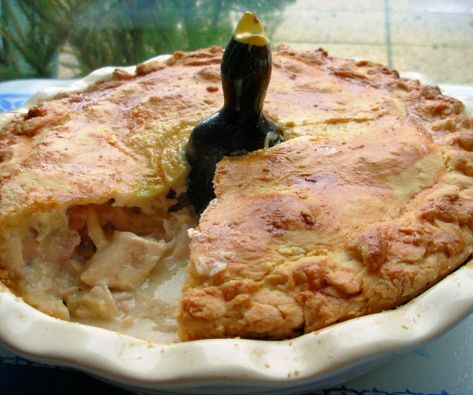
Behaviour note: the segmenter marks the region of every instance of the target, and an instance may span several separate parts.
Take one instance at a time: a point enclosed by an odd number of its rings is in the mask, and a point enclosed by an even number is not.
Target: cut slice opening
[[[174,340],[177,332],[175,312],[189,257],[189,244],[187,229],[196,226],[196,215],[190,206],[178,207],[174,192],[155,200],[147,207],[120,207],[112,200],[102,204],[86,204],[60,208],[36,214],[15,229],[0,245],[6,259],[2,264],[16,279],[14,290],[30,304],[42,311],[57,318],[103,327],[152,341]]]

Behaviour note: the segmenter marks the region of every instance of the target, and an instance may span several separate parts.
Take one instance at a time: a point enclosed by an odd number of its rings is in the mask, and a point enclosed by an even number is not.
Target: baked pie
[[[0,279],[28,303],[46,313],[59,318],[101,326],[152,340],[173,339],[178,330],[181,340],[222,337],[281,339],[296,336],[340,321],[391,308],[410,300],[466,261],[473,250],[473,121],[459,101],[441,94],[439,88],[400,78],[397,72],[371,62],[332,58],[324,51],[299,52],[283,46],[273,53],[272,77],[264,104],[264,113],[282,132],[284,142],[240,156],[225,157],[217,164],[214,183],[216,197],[199,218],[185,200],[188,169],[185,152],[193,126],[222,107],[220,74],[221,48],[175,53],[166,60],[143,63],[132,73],[117,69],[108,81],[99,82],[84,91],[65,93],[37,105],[6,123],[0,135]]]

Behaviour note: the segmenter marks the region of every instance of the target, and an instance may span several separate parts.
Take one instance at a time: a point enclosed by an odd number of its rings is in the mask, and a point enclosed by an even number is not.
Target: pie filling
[[[104,327],[148,340],[159,341],[174,339],[177,331],[175,312],[189,257],[188,229],[196,225],[196,220],[192,210],[187,207],[175,210],[176,198],[162,197],[145,209],[138,207],[118,207],[111,201],[101,204],[79,205],[42,213],[34,216],[29,223],[12,233],[9,242],[0,247],[15,259],[9,271],[21,279],[16,285],[25,300],[42,311],[59,318]]]

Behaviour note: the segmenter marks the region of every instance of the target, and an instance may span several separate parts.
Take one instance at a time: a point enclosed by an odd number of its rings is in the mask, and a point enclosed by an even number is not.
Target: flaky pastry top
[[[219,163],[214,183],[217,197],[204,213],[196,230],[192,232],[190,277],[185,287],[179,314],[182,339],[237,336],[257,338],[284,338],[311,331],[343,320],[393,307],[415,296],[466,260],[473,250],[473,123],[459,101],[442,95],[438,88],[400,79],[397,73],[372,63],[331,58],[324,52],[298,53],[282,47],[275,58],[274,87],[268,99],[267,112],[272,115],[271,104],[278,103],[279,120],[284,121],[286,141],[272,149],[256,151],[240,158],[227,158]],[[293,86],[281,93],[281,75],[290,77],[284,82]]]

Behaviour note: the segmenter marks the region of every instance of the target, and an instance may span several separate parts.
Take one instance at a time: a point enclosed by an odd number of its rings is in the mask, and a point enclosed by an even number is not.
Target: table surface
[[[473,314],[443,336],[415,350],[398,356],[367,374],[340,385],[312,393],[326,395],[472,395],[473,391],[473,316]],[[130,392],[111,386],[82,373],[69,369],[48,366],[30,362],[13,354],[0,346],[0,394],[30,394],[47,393],[51,395],[65,394],[64,387],[68,387],[67,394],[109,394],[126,395]],[[45,80],[23,80],[0,83],[0,112],[13,110],[25,102],[34,92],[43,87],[50,86],[67,85],[71,81]],[[446,93],[473,104],[473,86],[463,85],[441,85],[442,90]]]

